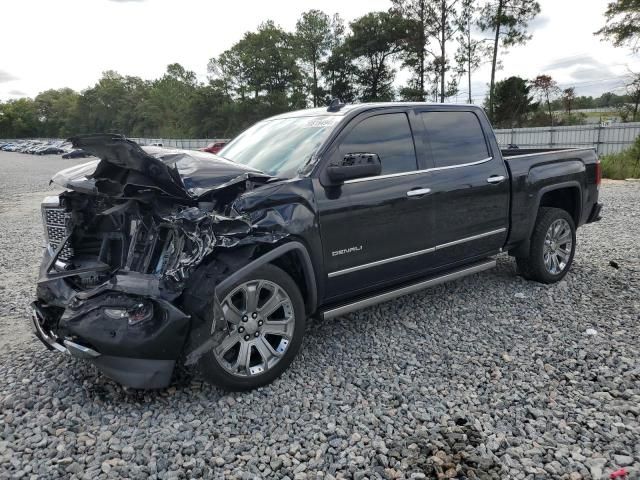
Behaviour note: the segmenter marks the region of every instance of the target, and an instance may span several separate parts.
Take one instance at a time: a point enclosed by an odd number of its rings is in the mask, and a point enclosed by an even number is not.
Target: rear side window
[[[479,120],[473,112],[450,112],[438,111],[436,112],[420,112],[426,128],[428,141],[430,145],[434,161],[436,167],[452,166],[484,160],[490,156]]]
[[[341,160],[346,154],[355,153],[377,153],[381,159],[382,169],[382,174],[398,173],[417,170],[417,163],[415,149],[412,135],[407,116],[403,113],[391,113],[378,115],[364,119],[351,130],[342,141],[339,151]]]

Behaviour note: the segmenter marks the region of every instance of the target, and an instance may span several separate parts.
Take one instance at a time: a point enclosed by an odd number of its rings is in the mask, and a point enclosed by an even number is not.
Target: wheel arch
[[[509,250],[510,255],[517,257],[524,257],[528,256],[530,248],[531,237],[536,224],[537,218],[541,207],[548,207],[559,208],[567,211],[574,221],[576,229],[580,222],[582,202],[582,189],[579,181],[568,181],[543,187],[539,190],[534,201],[531,206],[530,215],[531,221],[528,227],[528,233],[526,238],[514,248]]]
[[[239,269],[235,272],[223,280],[216,288],[216,295],[220,292],[224,291],[240,279],[263,265],[270,263],[282,269],[290,275],[298,285],[301,291],[304,301],[307,314],[312,314],[317,308],[317,288],[315,272],[308,252],[304,244],[298,241],[290,241],[271,250],[265,253]]]
[[[554,188],[549,188],[540,192],[538,202],[536,213],[543,207],[549,207],[558,208],[567,211],[574,221],[576,228],[580,222],[581,210],[581,190],[580,185],[576,182],[571,182],[571,184]]]

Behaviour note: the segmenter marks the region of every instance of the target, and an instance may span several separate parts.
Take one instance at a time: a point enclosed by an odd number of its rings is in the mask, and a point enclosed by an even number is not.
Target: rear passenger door
[[[431,201],[426,183],[428,173],[420,171],[412,131],[412,118],[415,123],[414,112],[396,111],[392,113],[378,112],[358,116],[347,125],[327,152],[328,162],[324,165],[339,164],[345,155],[355,153],[377,153],[381,159],[382,169],[381,175],[350,180],[339,186],[318,185],[316,196],[320,213],[320,223],[324,253],[324,262],[327,268],[326,291],[328,298],[335,299],[377,287],[414,274],[424,269],[428,263],[432,217]]]
[[[434,213],[434,226],[433,235],[437,250],[433,266],[438,267],[496,253],[504,244],[507,235],[509,207],[510,183],[504,162],[500,156],[492,158],[490,138],[483,129],[479,118],[474,111],[427,109],[418,113],[424,124],[424,140],[430,150],[433,164],[428,184],[431,189]]]

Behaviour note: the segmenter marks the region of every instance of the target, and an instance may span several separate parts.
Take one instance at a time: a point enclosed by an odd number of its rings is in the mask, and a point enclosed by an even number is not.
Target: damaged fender
[[[226,322],[215,322],[215,320],[222,320],[222,315],[220,311],[220,302],[221,294],[229,289],[236,282],[260,267],[290,252],[295,252],[300,260],[308,289],[306,303],[308,310],[314,311],[317,304],[317,294],[315,272],[310,258],[306,248],[303,244],[297,241],[291,241],[272,250],[231,273],[225,271],[215,280],[225,279],[218,282],[214,281],[215,289],[199,288],[194,288],[185,292],[185,295],[189,296],[189,303],[195,305],[207,305],[209,296],[213,294],[214,322],[210,327],[206,322],[201,322],[198,328],[194,328],[192,336],[192,347],[185,360],[186,365],[194,364],[201,356],[216,345],[219,340],[219,336],[215,334],[216,329],[222,336],[225,332]],[[215,268],[219,266],[219,261],[212,268],[203,270],[205,278],[215,278]],[[193,313],[202,315],[202,311]],[[194,286],[202,284],[194,282]]]

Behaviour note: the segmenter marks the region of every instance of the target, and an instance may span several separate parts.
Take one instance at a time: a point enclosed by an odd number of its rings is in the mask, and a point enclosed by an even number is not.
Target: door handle
[[[491,184],[498,184],[504,181],[506,177],[504,176],[498,175],[494,175],[487,178],[487,182]]]
[[[431,192],[431,188],[420,188],[416,189],[410,190],[405,194],[409,197],[420,196],[428,194]]]

